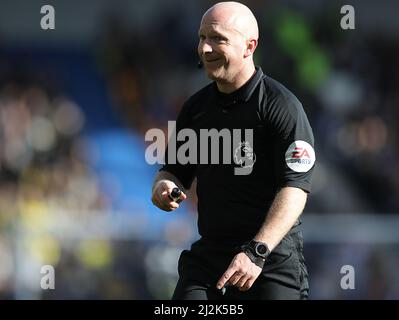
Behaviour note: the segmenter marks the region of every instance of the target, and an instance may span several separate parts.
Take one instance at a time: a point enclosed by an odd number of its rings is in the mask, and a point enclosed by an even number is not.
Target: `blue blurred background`
[[[195,185],[190,192],[190,200],[174,213],[165,213],[151,205],[152,178],[159,167],[147,165],[144,155],[147,145],[143,137],[150,128],[160,128],[166,132],[168,120],[174,120],[184,101],[209,81],[203,71],[197,69],[197,31],[203,12],[216,2],[211,1],[155,0],[86,0],[82,1],[0,0],[0,298],[11,299],[169,299],[177,280],[177,260],[181,251],[197,238]],[[399,161],[399,37],[398,2],[368,0],[315,2],[310,0],[252,1],[242,1],[252,9],[259,22],[260,40],[254,59],[265,72],[290,88],[301,99],[314,130],[318,163],[315,171],[313,190],[303,216],[305,254],[310,271],[311,299],[399,299]],[[342,30],[340,7],[349,3],[355,7],[355,30]],[[55,30],[42,30],[40,8],[48,3],[55,8]],[[41,290],[42,265],[52,265],[55,269],[55,290]],[[355,268],[355,290],[343,290],[340,285],[344,264]]]

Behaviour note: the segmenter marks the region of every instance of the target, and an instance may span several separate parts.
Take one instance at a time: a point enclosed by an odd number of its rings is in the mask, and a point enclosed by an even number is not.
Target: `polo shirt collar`
[[[214,82],[214,88],[216,97],[222,104],[227,105],[233,104],[241,102],[247,102],[251,97],[261,79],[263,75],[262,69],[259,67],[254,68],[256,71],[252,77],[240,88],[233,92],[228,94],[220,92],[217,87],[216,82]]]

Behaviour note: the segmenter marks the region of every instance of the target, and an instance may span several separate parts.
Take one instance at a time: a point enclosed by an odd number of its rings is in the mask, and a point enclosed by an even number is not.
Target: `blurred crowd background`
[[[197,238],[195,185],[190,192],[190,200],[171,215],[153,207],[150,200],[152,180],[159,167],[145,163],[145,133],[152,128],[160,128],[166,132],[168,120],[174,120],[185,99],[208,83],[203,70],[197,69],[197,31],[203,12],[216,2],[210,1],[185,1],[87,0],[77,5],[65,0],[54,1],[56,29],[45,31],[40,28],[40,9],[44,1],[0,0],[0,298],[11,299],[169,299],[177,279],[177,260],[181,251]],[[343,30],[340,25],[342,1],[316,2],[310,0],[290,1],[252,1],[242,1],[253,10],[260,26],[260,39],[254,61],[270,76],[285,84],[302,101],[314,131],[318,163],[315,171],[313,190],[304,213],[305,256],[308,262],[312,299],[399,299],[399,277],[396,271],[399,260],[399,108],[399,23],[396,16],[399,4],[393,1],[354,1],[356,30]],[[351,264],[356,270],[356,289],[342,290],[340,267]],[[55,267],[55,290],[42,290],[40,285],[42,265],[50,265]]]

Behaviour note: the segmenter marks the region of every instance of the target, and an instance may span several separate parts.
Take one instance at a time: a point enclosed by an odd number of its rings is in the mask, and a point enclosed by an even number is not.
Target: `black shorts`
[[[301,231],[292,229],[268,257],[261,273],[253,285],[248,291],[242,292],[233,286],[228,286],[224,294],[216,288],[216,283],[227,269],[235,255],[239,252],[232,246],[202,239],[194,243],[190,250],[183,250],[178,263],[179,279],[172,300],[210,300],[237,299],[242,300],[249,299],[253,300],[266,299],[307,299],[309,290],[308,281],[308,275],[303,254],[303,239]]]

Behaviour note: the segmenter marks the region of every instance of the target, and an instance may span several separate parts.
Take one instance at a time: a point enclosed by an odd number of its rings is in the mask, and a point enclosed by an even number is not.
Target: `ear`
[[[247,43],[246,48],[244,52],[244,58],[246,58],[254,53],[255,50],[258,44],[258,40],[254,39],[250,39],[246,41],[248,42]]]

